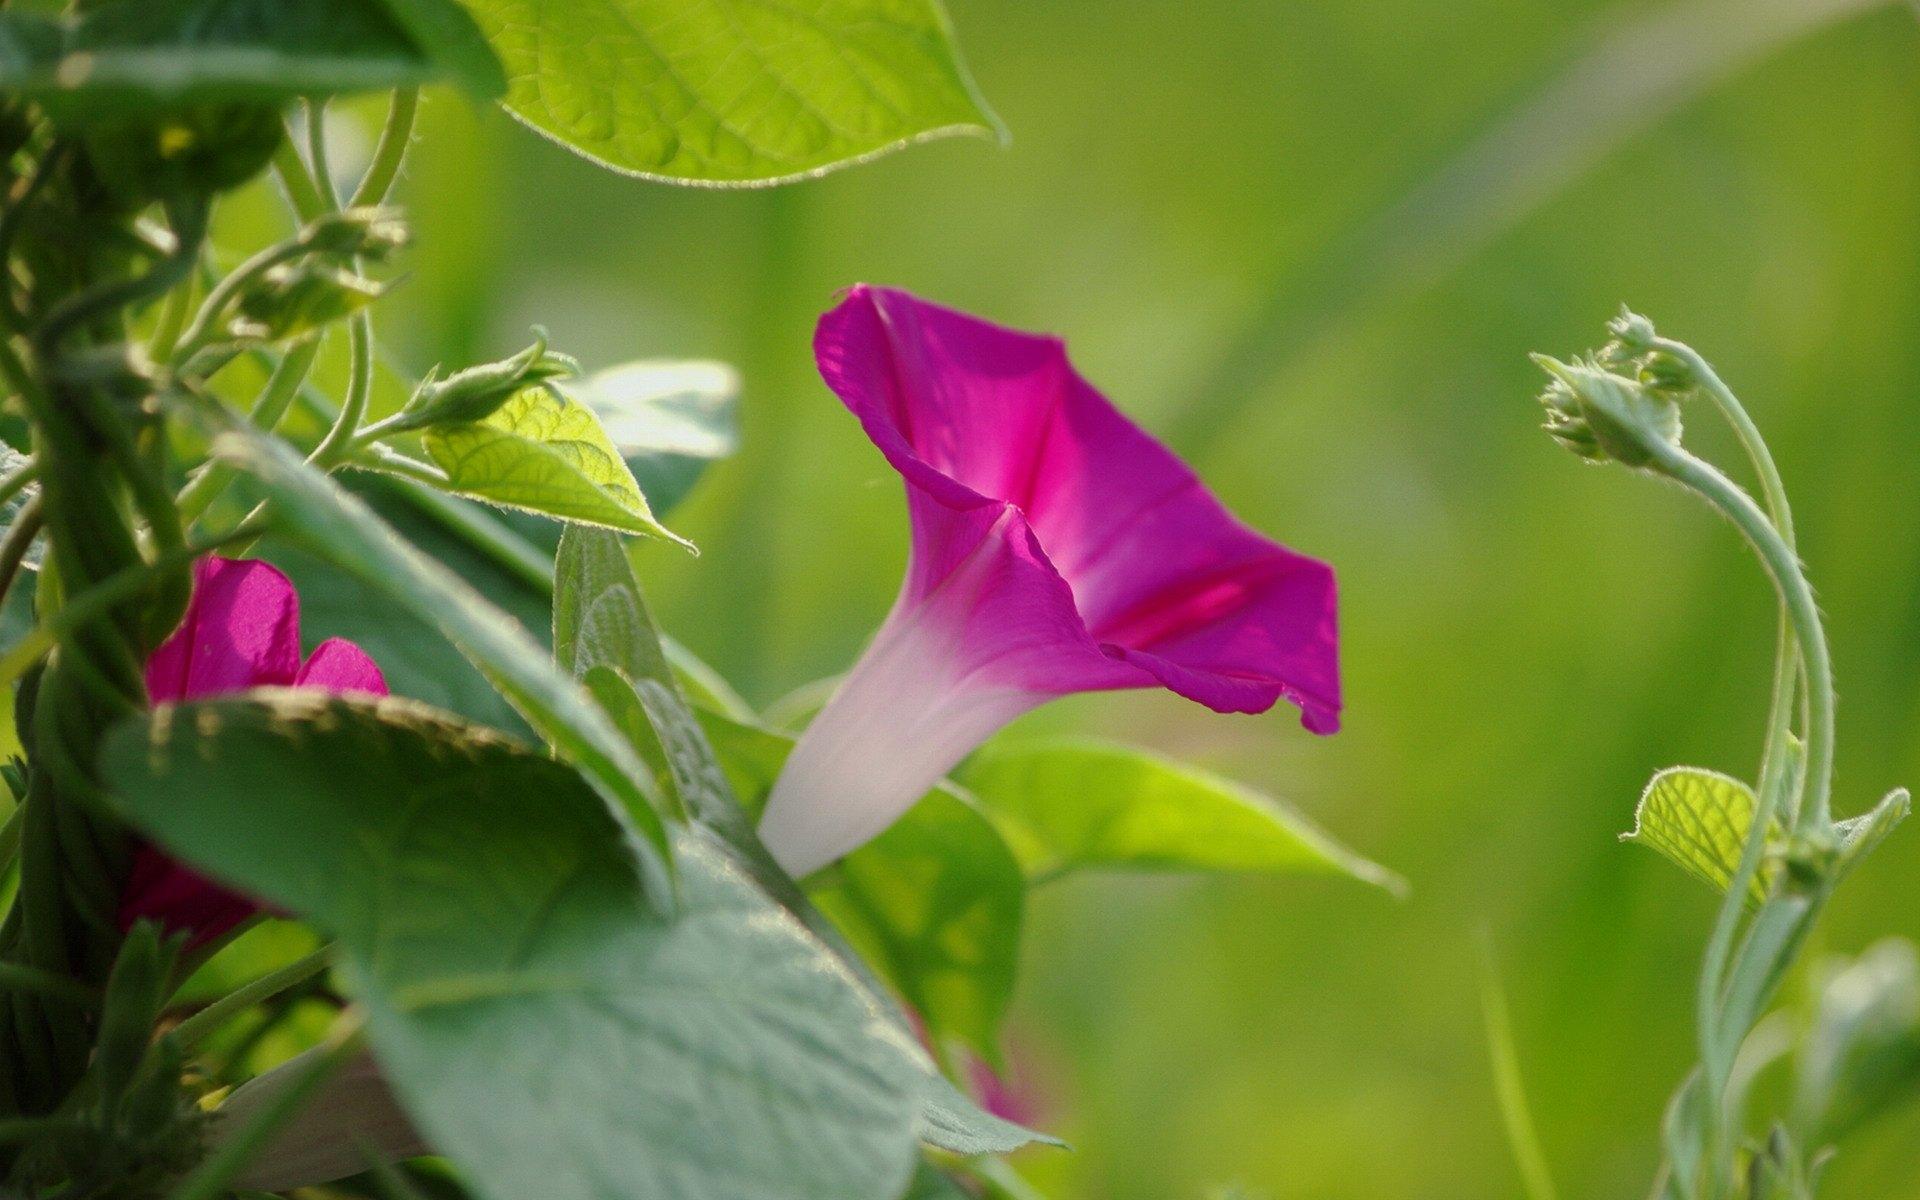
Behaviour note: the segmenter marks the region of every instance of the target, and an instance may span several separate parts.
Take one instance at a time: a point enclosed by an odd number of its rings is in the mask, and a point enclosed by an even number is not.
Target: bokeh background
[[[846,283],[887,282],[1012,324],[1064,333],[1082,370],[1183,454],[1254,524],[1337,565],[1341,575],[1350,720],[1337,738],[1310,738],[1289,715],[1218,718],[1166,694],[1088,697],[1033,719],[1128,739],[1200,761],[1285,797],[1413,883],[1405,903],[1341,882],[1109,878],[1061,883],[1033,902],[1013,1039],[1071,1153],[1034,1152],[1019,1165],[1053,1194],[1099,1200],[1198,1198],[1231,1183],[1276,1198],[1517,1196],[1491,1079],[1478,994],[1482,939],[1498,965],[1543,1140],[1565,1196],[1640,1198],[1652,1174],[1659,1109],[1691,1058],[1690,988],[1713,897],[1649,851],[1615,842],[1649,773],[1677,761],[1752,775],[1766,693],[1773,606],[1733,532],[1673,489],[1576,462],[1538,434],[1528,351],[1578,352],[1626,300],[1713,359],[1768,431],[1797,504],[1802,544],[1831,621],[1842,697],[1838,802],[1852,812],[1920,773],[1920,28],[1906,5],[1865,0],[1369,0],[951,0],[962,45],[1013,142],[942,141],[794,188],[706,193],[617,178],[452,95],[433,96],[404,192],[420,236],[403,292],[382,310],[385,345],[412,370],[508,353],[537,321],[592,368],[652,355],[724,358],[744,372],[744,446],[675,517],[705,556],[657,555],[651,585],[665,624],[759,703],[847,666],[891,600],[906,549],[898,483],[811,371],[810,325]],[[1887,931],[1920,937],[1920,830],[1907,828],[1868,862],[1823,926],[1826,948],[1851,952]],[[1830,1195],[1920,1197],[1920,1111],[1894,1116],[1843,1148]],[[1703,427],[1694,442],[1729,460],[1727,440]]]

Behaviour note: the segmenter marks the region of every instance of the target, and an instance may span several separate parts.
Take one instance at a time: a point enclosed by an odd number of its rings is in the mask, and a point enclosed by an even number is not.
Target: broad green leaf
[[[1737,869],[1745,839],[1751,827],[1756,804],[1754,792],[1743,782],[1723,774],[1693,767],[1672,767],[1656,773],[1637,804],[1634,828],[1620,837],[1652,848],[1715,889],[1724,893]],[[1751,897],[1756,903],[1766,898],[1765,882],[1757,871],[1751,887]],[[1780,834],[1777,827],[1769,832],[1770,840]]]
[[[709,361],[640,361],[600,371],[584,379],[563,381],[556,386],[582,400],[599,416],[605,430],[634,475],[653,512],[670,512],[688,493],[709,465],[734,453],[738,446],[737,407],[740,377],[729,365]]]
[[[1092,868],[1344,875],[1400,894],[1406,885],[1397,875],[1349,850],[1292,808],[1236,783],[1135,749],[1076,739],[990,744],[963,765],[954,778],[974,795],[1010,845],[1031,880]]]
[[[1021,866],[996,829],[965,794],[944,785],[931,792],[877,838],[819,876],[811,894],[868,960],[874,962],[935,1036],[957,1036],[990,1061],[998,1062],[998,1029],[1009,1001],[1017,968],[1025,889]],[[756,812],[761,808],[794,742],[792,735],[710,717],[706,720],[735,786]]]
[[[409,1113],[489,1200],[736,1199],[742,1196],[890,1200],[906,1187],[915,1164],[915,1111],[922,1057],[831,954],[697,835],[678,836],[683,905],[669,918],[646,901],[633,841],[573,769],[517,743],[406,701],[351,699],[281,691],[165,709],[121,726],[107,739],[102,768],[136,821],[171,849],[220,878],[328,927],[342,943],[346,985],[368,1009],[371,1046]]]
[[[633,821],[651,852],[643,855],[656,898],[665,901],[670,885],[670,849],[658,810],[657,787],[649,771],[601,710],[573,679],[556,667],[544,649],[525,629],[444,566],[411,547],[361,502],[324,474],[304,463],[287,445],[238,422],[228,413],[196,409],[211,436],[213,457],[235,467],[259,483],[286,535],[320,558],[355,577],[376,594],[408,608],[466,654],[538,732],[585,773],[622,822]]]
[[[447,0],[404,0],[392,6],[380,0],[139,0],[93,6],[82,15],[51,26],[10,18],[0,36],[0,86],[38,100],[64,116],[143,115],[158,107],[241,101],[274,103],[295,97],[419,85],[447,77],[489,97],[504,83],[497,62],[487,71],[490,55],[469,15]]]
[[[570,525],[563,537],[555,568],[555,645],[557,662],[581,675],[615,721],[634,738],[637,749],[668,776],[685,811],[724,842],[734,862],[835,952],[882,1004],[882,984],[872,977],[861,953],[887,938],[881,958],[900,991],[937,1032],[976,1033],[982,1051],[992,1057],[992,1033],[1010,989],[1017,949],[1021,881],[1004,846],[978,816],[956,836],[942,823],[925,832],[923,816],[906,819],[905,855],[870,847],[849,860],[854,882],[839,891],[839,898],[865,901],[859,923],[835,924],[778,868],[755,835],[742,795],[758,808],[791,747],[791,739],[769,732],[728,772],[710,734],[737,741],[762,738],[762,731],[717,715],[694,716],[671,669],[624,547],[608,532]],[[1001,1152],[1048,1138],[986,1113],[927,1066],[921,1121],[925,1140],[958,1153]],[[997,882],[1011,881],[1011,891],[971,894],[1004,863]],[[921,892],[913,872],[932,873],[933,891]],[[937,805],[960,801],[941,795],[928,801]],[[904,1034],[904,1016],[890,1015]],[[1011,909],[1012,922],[993,921]],[[852,946],[841,929],[853,930]]]
[[[800,5],[694,0],[668,5],[652,0],[574,0],[563,5],[532,0],[466,0],[508,68],[507,109],[536,130],[610,169],[651,178],[700,184],[766,184],[802,178],[914,142],[951,134],[1005,136],[968,77],[938,0],[822,0]]]
[[[524,389],[484,421],[432,428],[422,438],[428,454],[448,476],[447,489],[474,499],[628,533],[655,536],[692,547],[657,523],[637,483],[591,408],[555,388],[543,385]]]

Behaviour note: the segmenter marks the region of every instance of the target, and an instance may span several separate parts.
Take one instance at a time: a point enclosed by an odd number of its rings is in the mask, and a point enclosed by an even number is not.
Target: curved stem
[[[310,248],[301,237],[297,236],[257,252],[226,275],[212,288],[170,358],[183,362],[216,338],[216,324],[243,288],[272,268],[307,253]]]
[[[314,337],[295,346],[274,366],[267,383],[249,412],[249,422],[264,432],[272,432],[290,409],[317,358],[321,339]],[[237,476],[237,472],[225,463],[210,461],[182,488],[177,500],[183,522],[190,525],[206,512]]]
[[[1653,347],[1683,362],[1699,382],[1701,389],[1731,427],[1753,467],[1767,513],[1789,550],[1796,548],[1795,524],[1784,482],[1764,438],[1740,401],[1708,362],[1690,346],[1672,339],[1655,337]],[[1794,634],[1791,614],[1782,601],[1778,618],[1774,672],[1759,782],[1762,790],[1779,785],[1779,774],[1784,768],[1784,741],[1792,723],[1795,694],[1805,687],[1804,668]],[[1798,810],[1799,796],[1789,797],[1789,807]]]
[[[329,469],[338,463],[350,447],[368,408],[372,385],[372,329],[370,317],[363,311],[354,314],[348,321],[350,368],[347,390],[336,421],[310,455],[308,461],[323,470]]]
[[[3,605],[22,566],[33,541],[43,526],[43,511],[40,496],[35,496],[21,510],[0,541],[0,605]]]
[[[333,184],[325,136],[325,99],[308,100],[304,107],[308,156],[312,179],[318,196],[327,210],[338,209],[338,197]]]
[[[38,475],[38,464],[36,460],[29,459],[0,481],[0,506],[7,504],[35,481]]]
[[[418,88],[404,88],[395,91],[386,121],[367,171],[349,201],[351,208],[382,204],[391,191],[407,151],[418,107],[419,93]]]
[[[335,954],[334,945],[328,944],[293,962],[229,993],[184,1020],[171,1033],[183,1050],[190,1049],[238,1014],[315,976],[332,964]]]
[[[1796,822],[1800,833],[1825,840],[1831,837],[1830,797],[1834,742],[1834,693],[1830,658],[1819,609],[1794,550],[1752,498],[1715,467],[1677,447],[1662,447],[1658,464],[1665,474],[1693,490],[1731,519],[1757,552],[1789,614],[1801,650],[1807,676],[1807,711],[1806,797]]]
[[[289,204],[300,222],[308,222],[325,213],[326,207],[313,177],[302,160],[290,137],[283,137],[273,156],[272,165],[286,192]]]

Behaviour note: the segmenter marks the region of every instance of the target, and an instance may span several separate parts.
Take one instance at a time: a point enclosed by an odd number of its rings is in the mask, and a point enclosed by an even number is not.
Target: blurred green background
[[[707,193],[615,178],[456,96],[434,95],[403,193],[419,232],[404,291],[382,310],[385,345],[411,370],[508,353],[536,321],[591,368],[650,355],[722,357],[744,371],[744,453],[712,474],[673,523],[705,548],[698,561],[658,551],[651,583],[665,624],[760,702],[847,666],[893,597],[906,545],[898,482],[812,372],[810,324],[846,283],[885,282],[1015,325],[1064,333],[1084,373],[1185,455],[1254,524],[1340,570],[1350,715],[1339,737],[1312,739],[1286,714],[1226,719],[1164,694],[1079,698],[1032,720],[1119,736],[1200,761],[1282,795],[1413,882],[1406,903],[1342,883],[1114,878],[1060,884],[1033,902],[1013,1039],[1071,1153],[1031,1152],[1020,1166],[1057,1195],[1115,1200],[1203,1196],[1222,1183],[1286,1198],[1517,1196],[1491,1081],[1477,992],[1480,937],[1494,946],[1546,1149],[1569,1197],[1642,1197],[1655,1164],[1658,1112],[1691,1057],[1691,984],[1713,897],[1649,851],[1615,842],[1652,770],[1681,761],[1752,775],[1765,696],[1773,610],[1758,570],[1728,529],[1674,490],[1578,464],[1537,432],[1529,349],[1571,354],[1600,341],[1602,321],[1627,300],[1712,358],[1768,431],[1797,504],[1803,548],[1830,618],[1842,698],[1838,805],[1857,812],[1920,766],[1920,31],[1905,5],[1842,0],[1669,1],[951,0],[963,47],[1014,141],[933,143],[799,187]],[[1867,863],[1824,924],[1829,949],[1855,951],[1885,931],[1920,937],[1920,832],[1909,827]],[[1830,1195],[1920,1198],[1920,1111],[1893,1117],[1842,1150]],[[1702,428],[1694,442],[1732,462],[1726,438]]]

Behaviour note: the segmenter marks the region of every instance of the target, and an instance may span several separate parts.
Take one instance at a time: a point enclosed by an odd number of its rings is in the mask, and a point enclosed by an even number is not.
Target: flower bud
[[[432,371],[416,388],[411,398],[388,426],[390,432],[412,431],[438,425],[470,423],[484,420],[521,389],[576,374],[579,366],[571,357],[548,350],[545,330],[535,327],[535,342],[518,354],[501,361],[467,368],[441,380]]]
[[[410,231],[395,208],[384,207],[360,207],[322,215],[304,227],[297,238],[304,251],[345,262],[356,257],[382,262],[394,251],[404,247],[410,239]]]
[[[1545,427],[1552,437],[1583,457],[1596,461],[1610,459],[1632,467],[1653,467],[1662,449],[1677,448],[1682,433],[1678,403],[1668,394],[1651,391],[1638,381],[1586,363],[1563,363],[1541,354],[1533,358],[1554,380],[1540,398],[1547,412]]]
[[[1623,306],[1620,313],[1607,323],[1608,334],[1631,356],[1645,355],[1652,350],[1658,335],[1650,318],[1632,312]]]
[[[299,338],[356,312],[384,294],[386,286],[335,266],[311,261],[270,269],[243,291],[237,302],[238,314],[229,326],[232,335],[243,340],[275,341]]]

